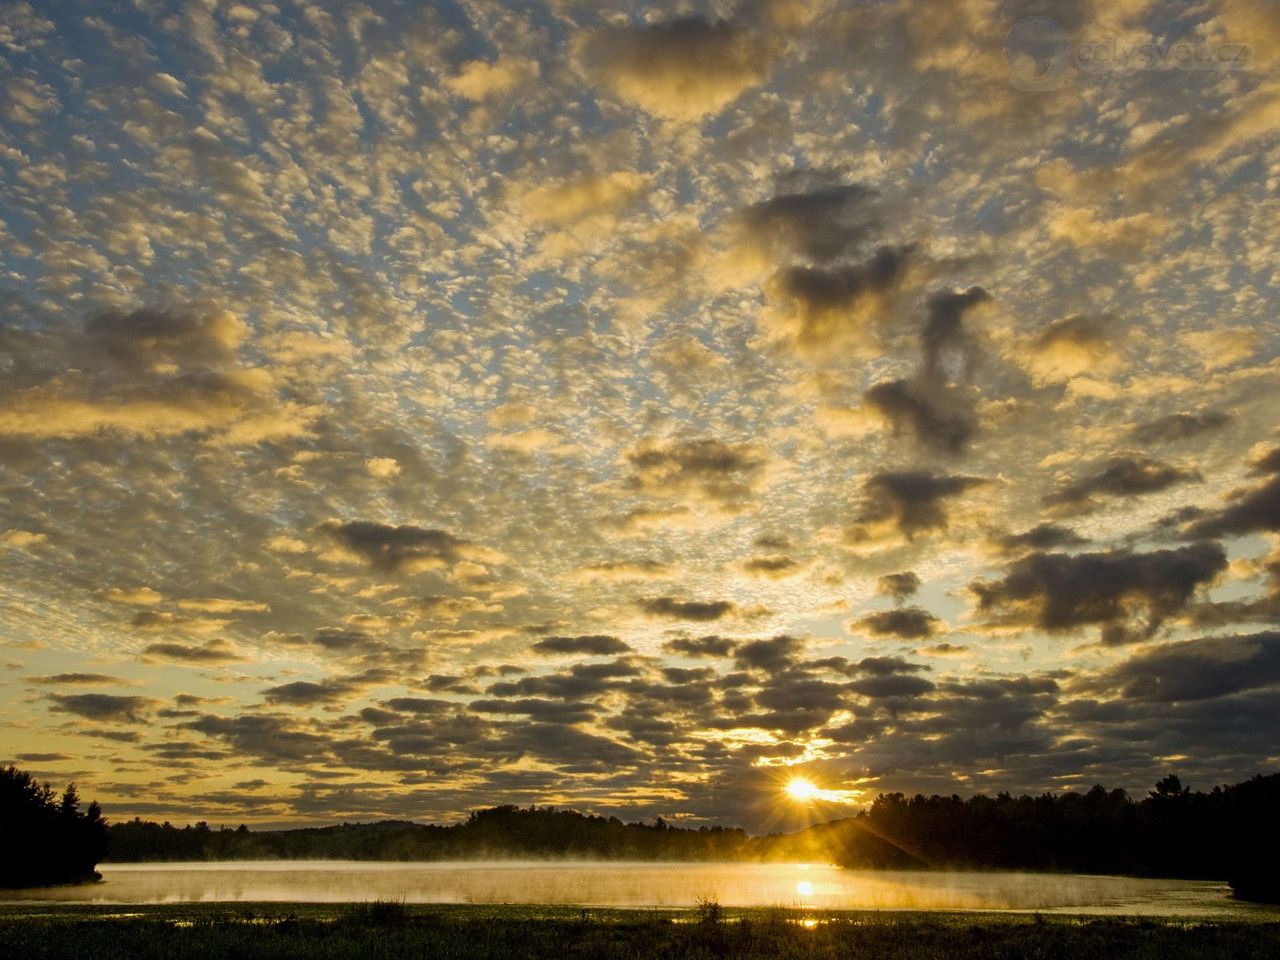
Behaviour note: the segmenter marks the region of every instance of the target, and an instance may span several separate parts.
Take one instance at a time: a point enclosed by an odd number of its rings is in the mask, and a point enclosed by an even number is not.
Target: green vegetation
[[[706,904],[693,913],[472,908],[406,907],[395,903],[340,908],[296,906],[239,909],[155,907],[121,917],[83,909],[22,917],[11,910],[0,913],[0,940],[9,955],[28,960],[199,957],[203,960],[246,957],[319,960],[437,957],[453,960],[541,960],[681,959],[768,960],[874,957],[883,960],[1104,957],[1113,960],[1183,956],[1219,960],[1280,956],[1280,924],[1214,923],[1193,924],[1131,920],[948,914],[801,914],[776,910],[724,911]]]

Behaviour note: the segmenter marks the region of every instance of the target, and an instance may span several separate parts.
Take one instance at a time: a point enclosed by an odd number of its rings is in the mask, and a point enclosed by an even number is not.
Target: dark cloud
[[[979,477],[943,475],[919,471],[875,474],[866,481],[863,488],[864,500],[857,519],[864,523],[891,522],[908,540],[925,531],[947,528],[949,519],[945,504],[946,500],[987,482]],[[855,542],[861,538],[856,528],[851,535]]]
[[[629,711],[625,714],[609,718],[603,725],[609,729],[623,734],[628,742],[644,743],[656,747],[669,747],[686,739],[686,732],[681,726],[660,716],[645,716]]]
[[[1168,644],[1138,654],[1106,670],[1082,685],[1085,689],[1110,691],[1130,700],[1165,703],[1223,697],[1243,691],[1273,687],[1280,683],[1280,633],[1272,631],[1248,635],[1207,637]]]
[[[1050,352],[1065,347],[1082,349],[1090,352],[1108,348],[1114,335],[1114,322],[1108,317],[1081,315],[1074,315],[1051,322],[1034,340],[1034,349],[1039,352]]]
[[[636,600],[636,604],[647,616],[677,620],[698,621],[711,621],[723,618],[736,610],[736,605],[731,601],[722,600],[712,601],[687,601],[665,596],[645,598]]]
[[[855,621],[851,626],[865,631],[874,636],[894,636],[906,639],[919,639],[931,636],[940,630],[941,621],[926,610],[918,607],[905,607],[873,612]]]
[[[1152,635],[1167,618],[1183,610],[1197,590],[1210,584],[1227,566],[1226,555],[1219,544],[1204,542],[1177,548],[1138,554],[1123,550],[1079,554],[1035,553],[1012,562],[1003,580],[974,582],[970,587],[982,612],[998,614],[997,623],[1032,626],[1053,632],[1069,631],[1094,624],[1102,628],[1103,643],[1124,643]]]
[[[578,654],[594,656],[609,655],[630,652],[631,647],[616,637],[607,635],[580,635],[578,636],[552,636],[534,643],[530,650],[545,655]]]
[[[927,318],[921,337],[923,360],[923,374],[934,380],[948,380],[967,379],[976,351],[972,338],[963,327],[964,316],[975,307],[992,299],[988,291],[979,286],[972,286],[963,291],[937,291],[927,299]],[[944,366],[948,352],[960,355],[964,365],[962,369],[954,372],[945,370]]]
[[[883,676],[873,676],[854,681],[850,685],[850,689],[859,694],[873,700],[886,700],[918,697],[935,689],[935,684],[931,681],[921,677],[899,674],[892,674]]]
[[[306,681],[295,681],[263,690],[263,697],[268,703],[301,706],[339,703],[352,698],[372,685],[397,682],[402,679],[397,672],[386,669],[373,668],[353,675],[328,677],[318,682]]]
[[[747,670],[753,669],[777,672],[793,662],[804,650],[804,641],[788,635],[780,635],[772,638],[740,643],[735,652],[735,662],[740,669]]]
[[[867,407],[877,413],[890,423],[895,433],[908,429],[920,444],[957,454],[964,450],[976,431],[977,425],[968,402],[943,386],[922,380],[897,379],[878,382],[864,393],[863,400]]]
[[[711,21],[697,16],[644,24],[614,27],[591,35],[582,46],[582,59],[588,72],[620,98],[655,114],[677,120],[692,121],[719,111],[747,88],[764,81],[781,49],[781,37],[775,32],[757,29],[747,17]]]
[[[772,578],[778,578],[785,577],[797,571],[802,566],[799,562],[787,555],[774,555],[752,557],[742,563],[742,568],[747,574]]]
[[[728,510],[739,510],[754,496],[766,463],[765,454],[753,444],[732,444],[708,437],[660,443],[647,441],[625,455],[634,472],[626,482],[627,489],[671,497],[692,497],[712,502]]]
[[[771,677],[753,699],[762,708],[780,713],[804,716],[803,727],[784,722],[778,726],[794,729],[803,729],[821,724],[834,712],[848,705],[850,684],[833,682],[817,679],[802,673],[784,673]]]
[[[131,312],[109,311],[98,314],[87,321],[84,332],[92,350],[108,363],[133,373],[145,373],[172,367],[187,371],[228,366],[234,361],[235,348],[240,338],[240,323],[226,313],[168,309],[143,308]]]
[[[1082,546],[1091,542],[1068,527],[1052,523],[1042,523],[1034,527],[1017,534],[1005,534],[995,539],[994,544],[999,551],[1007,555],[1015,555],[1031,552],[1044,552],[1066,547]]]
[[[297,706],[309,706],[327,703],[339,702],[349,697],[353,691],[352,686],[338,682],[323,682],[296,681],[265,689],[262,694],[267,703]]]
[[[541,723],[573,725],[593,720],[599,709],[593,704],[538,698],[521,698],[517,699],[479,699],[471,702],[469,709],[477,713],[517,715],[527,716]]]
[[[577,663],[567,671],[553,674],[525,677],[513,682],[499,682],[490,685],[486,692],[494,696],[504,697],[523,696],[544,696],[570,700],[584,699],[617,688],[619,680],[639,675],[642,671],[632,660],[623,658],[605,663]]]
[[[148,697],[99,694],[50,694],[49,699],[55,703],[54,710],[71,713],[91,720],[115,722],[140,723],[146,719],[146,715],[161,705],[160,701]]]
[[[415,669],[421,666],[426,656],[426,650],[419,644],[401,647],[380,638],[372,636],[362,631],[335,627],[326,627],[315,630],[310,642],[324,651],[327,657],[350,665],[372,670],[394,667],[404,670]],[[273,639],[292,645],[301,645],[308,642],[298,634],[282,637],[275,635]],[[464,638],[471,635],[467,630],[456,634]],[[447,631],[443,633],[450,637],[455,635]]]
[[[1274,730],[1280,727],[1280,701],[1273,688],[1255,688],[1215,697],[1169,700],[1075,698],[1060,705],[1057,720],[1076,734],[1074,738],[1063,738],[1053,753],[1058,766],[1099,771],[1118,781],[1129,780],[1148,784],[1168,772],[1168,762],[1158,758],[1180,753],[1184,758],[1177,763],[1184,780],[1204,786],[1226,779],[1242,781],[1258,769],[1259,762],[1274,751]],[[1230,771],[1225,778],[1219,771]]]
[[[126,731],[95,729],[84,729],[75,731],[80,735],[92,737],[122,743],[136,744],[142,742],[142,735],[135,731]]]
[[[917,593],[922,584],[920,577],[912,571],[905,571],[880,576],[877,580],[876,590],[879,595],[892,597],[896,602],[901,603]]]
[[[1201,480],[1200,474],[1194,470],[1181,468],[1148,458],[1129,455],[1112,458],[1097,472],[1074,482],[1064,484],[1043,499],[1047,506],[1071,508],[1086,508],[1095,497],[1115,497],[1138,496],[1161,491],[1177,484]]]
[[[207,745],[191,742],[165,741],[158,743],[150,743],[142,746],[150,756],[160,760],[175,761],[180,764],[197,760],[220,761],[228,759],[228,754],[223,750],[210,749]]]
[[[321,528],[343,546],[366,561],[376,569],[392,572],[404,569],[443,567],[452,566],[462,559],[462,548],[467,544],[446,531],[438,529],[427,529],[410,525],[393,526],[369,521],[329,521]]]
[[[245,714],[229,718],[207,714],[181,727],[225,740],[241,754],[272,762],[292,763],[323,758],[329,752],[330,742],[327,737],[305,730],[296,722],[282,716],[270,714]]]
[[[110,684],[123,684],[120,679],[103,674],[70,672],[46,676],[36,676],[28,678],[28,682],[43,685],[87,685]]]
[[[82,329],[49,330],[25,338],[19,349],[24,355],[0,386],[4,417],[0,419],[0,434],[37,438],[88,438],[108,431],[144,437],[218,434],[244,444],[305,433],[314,415],[306,406],[284,398],[262,372],[240,364],[237,354],[249,327],[228,311],[198,305],[102,312],[90,318]]]
[[[897,246],[883,245],[864,261],[829,267],[792,266],[780,271],[773,279],[773,295],[789,304],[799,323],[795,336],[798,345],[808,348],[818,348],[829,344],[846,334],[856,331],[862,325],[856,310],[865,302],[888,293],[897,287],[914,252],[914,245]]]
[[[476,689],[471,682],[472,677],[459,674],[433,674],[418,681],[418,685],[432,692],[446,692],[475,693]]]
[[[713,668],[705,667],[693,668],[663,667],[660,671],[665,680],[673,684],[685,685],[697,682],[709,681],[717,676]]]
[[[645,755],[631,747],[608,738],[588,733],[576,727],[559,723],[547,724],[534,722],[508,727],[501,745],[512,752],[525,752],[559,765],[563,772],[614,773],[642,762]]]
[[[814,263],[825,263],[845,255],[866,239],[875,223],[868,203],[877,195],[874,189],[861,184],[821,184],[819,174],[811,172],[804,176],[792,175],[789,182],[790,192],[782,192],[741,212],[740,219],[749,231]]]
[[[954,454],[962,453],[978,428],[972,391],[966,389],[979,356],[977,342],[963,325],[964,316],[977,306],[990,300],[990,294],[981,287],[974,286],[962,291],[941,290],[934,293],[926,300],[927,317],[921,333],[921,361],[915,375],[906,379],[884,380],[872,386],[863,395],[864,405],[890,423],[896,435],[907,429],[924,446]]]
[[[1251,473],[1258,475],[1273,473],[1280,473],[1280,447],[1276,447],[1261,454],[1251,462]]]
[[[946,642],[939,642],[915,650],[916,655],[931,657],[945,657],[961,655],[970,652],[970,647]]]
[[[700,637],[678,637],[665,642],[663,648],[665,652],[690,657],[726,657],[732,654],[738,646],[738,642],[728,638],[711,635]]]
[[[1230,415],[1219,411],[1206,411],[1195,413],[1179,412],[1160,417],[1134,427],[1129,435],[1135,442],[1146,444],[1169,443],[1186,440],[1219,429],[1230,421]]]
[[[385,701],[385,705],[394,711],[416,714],[440,714],[458,706],[454,702],[436,698],[406,697],[396,697]],[[366,708],[362,715],[368,714],[377,708]]]
[[[334,627],[323,627],[313,632],[312,642],[326,650],[342,652],[360,652],[379,649],[381,641],[361,631]]]
[[[929,670],[927,666],[910,662],[901,657],[889,656],[875,656],[864,658],[850,665],[852,673],[864,674],[872,676],[887,676],[895,674],[909,674]]]
[[[200,664],[212,664],[241,662],[246,659],[233,644],[224,639],[216,638],[200,645],[186,645],[174,642],[164,642],[151,644],[144,648],[143,653],[144,658],[158,658],[181,662]]]
[[[1189,539],[1211,538],[1265,531],[1280,531],[1280,448],[1275,448],[1254,463],[1252,471],[1256,474],[1274,474],[1261,484],[1233,491],[1226,506],[1214,511],[1206,511],[1184,528],[1184,533]]]
[[[1012,677],[984,677],[941,683],[934,703],[938,710],[936,717],[922,722],[916,732],[942,735],[952,742],[944,744],[941,755],[964,756],[971,747],[965,747],[962,742],[977,731],[990,730],[1004,735],[1015,734],[1027,735],[1026,725],[1044,720],[1048,712],[1058,702],[1059,684],[1053,677],[1029,675]],[[1046,730],[1036,736],[1051,736],[1050,731]]]

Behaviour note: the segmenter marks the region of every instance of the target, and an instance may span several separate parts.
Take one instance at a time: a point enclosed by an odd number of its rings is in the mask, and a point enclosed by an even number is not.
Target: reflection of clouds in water
[[[695,864],[608,862],[489,862],[411,863],[289,861],[179,864],[102,864],[105,883],[0,893],[0,903],[25,901],[118,904],[193,902],[295,902],[332,903],[395,899],[410,903],[494,903],[691,909],[700,899],[714,900],[725,907],[803,907],[808,909],[961,910],[1004,910],[1129,915],[1280,919],[1280,910],[1232,901],[1224,883],[1044,874],[845,870],[818,864]]]

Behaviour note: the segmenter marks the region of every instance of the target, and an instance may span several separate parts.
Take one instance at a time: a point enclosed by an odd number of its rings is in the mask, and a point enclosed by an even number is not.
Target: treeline
[[[1239,896],[1274,900],[1278,894],[1277,871],[1280,866],[1280,773],[1205,792],[1192,792],[1174,775],[1166,776],[1143,800],[1135,801],[1121,791],[1096,786],[1087,792],[1014,797],[1006,793],[975,797],[881,794],[866,813],[818,829],[827,834],[836,862],[844,866],[874,868],[965,868],[1042,870],[1228,880]]]
[[[465,822],[446,827],[397,821],[290,830],[211,829],[205,822],[181,828],[137,820],[110,825],[108,859],[115,861],[259,859],[432,860],[550,858],[666,861],[827,860],[849,867],[1037,870],[1229,880],[1239,895],[1261,900],[1277,897],[1276,868],[1280,861],[1280,773],[1205,792],[1192,792],[1171,774],[1141,800],[1098,786],[1088,791],[1034,796],[879,796],[867,812],[789,835],[751,836],[742,830],[717,827],[680,828],[661,821],[635,823],[550,808],[503,806],[473,812]]]
[[[748,859],[758,856],[760,841],[741,830],[718,827],[678,828],[658,819],[652,823],[625,823],[615,817],[589,816],[574,811],[506,805],[472,812],[466,821],[449,827],[393,821],[274,831],[249,831],[245,827],[213,829],[203,822],[181,828],[138,819],[110,825],[108,861],[173,861],[245,859],[339,859],[408,861],[541,858],[580,859],[722,861]]]
[[[100,879],[94,867],[102,859],[107,843],[107,828],[96,801],[82,812],[75,784],[69,785],[59,798],[49,783],[40,784],[29,774],[11,765],[0,770],[0,887],[13,888],[81,882]]]

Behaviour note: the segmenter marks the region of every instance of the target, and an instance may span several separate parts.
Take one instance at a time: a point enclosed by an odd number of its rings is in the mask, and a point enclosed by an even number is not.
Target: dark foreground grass
[[[505,907],[412,907],[380,903],[346,907],[263,905],[127,908],[115,915],[102,908],[9,909],[0,914],[0,956],[37,960],[48,958],[155,960],[177,958],[296,958],[306,960],[437,958],[441,960],[696,960],[767,960],[861,958],[882,960],[964,960],[982,958],[1098,960],[1280,957],[1280,923],[1184,922],[978,914],[846,913],[829,915],[783,911],[724,911],[711,907],[688,913]]]

